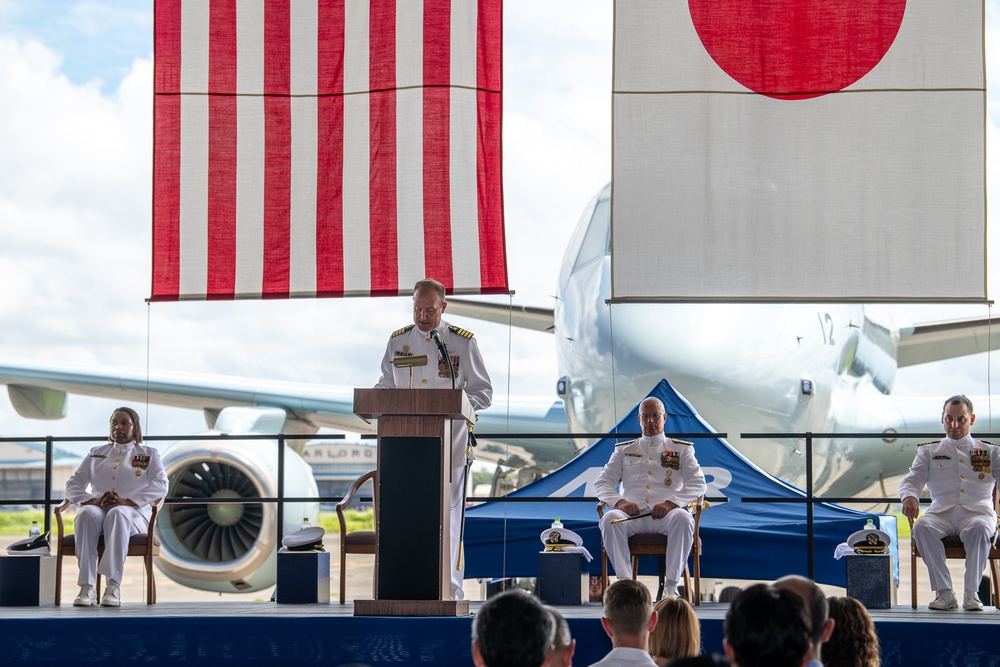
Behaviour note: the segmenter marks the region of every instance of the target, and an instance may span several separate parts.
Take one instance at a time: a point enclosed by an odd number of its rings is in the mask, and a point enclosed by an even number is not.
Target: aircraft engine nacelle
[[[277,448],[275,441],[235,440],[231,442],[209,441],[180,442],[166,450],[161,457],[169,480],[168,496],[174,498],[247,498],[247,503],[189,504],[169,504],[164,506],[157,520],[157,531],[162,544],[157,566],[172,580],[195,589],[223,592],[252,592],[273,586],[276,579],[277,525],[279,521],[277,504],[272,502],[252,502],[253,498],[278,497]],[[285,495],[293,497],[319,497],[311,468],[302,458],[285,445]],[[315,522],[319,503],[285,503],[282,536],[297,530],[304,516]]]

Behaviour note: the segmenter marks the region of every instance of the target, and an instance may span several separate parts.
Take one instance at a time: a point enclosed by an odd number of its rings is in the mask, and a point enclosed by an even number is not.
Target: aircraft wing
[[[981,318],[949,321],[916,325],[899,329],[900,338],[897,349],[897,359],[898,367],[909,366],[1000,349],[1000,318]]]
[[[507,325],[550,333],[554,333],[554,313],[552,309],[524,306],[509,306],[502,304],[480,302],[462,299],[448,298],[447,307],[449,313]]]
[[[35,419],[58,419],[65,416],[66,393],[202,410],[211,429],[220,411],[231,406],[282,408],[287,415],[284,432],[306,434],[325,427],[359,433],[375,432],[375,424],[366,422],[353,414],[353,387],[159,371],[101,366],[88,366],[0,359],[0,384],[7,385],[12,404],[20,416]],[[568,427],[562,401],[537,397],[496,397],[490,409],[480,414],[476,432],[493,436],[505,433],[564,433]],[[569,460],[577,451],[570,439],[521,439],[499,446],[499,438],[491,436],[481,449],[482,458],[505,461],[519,467],[525,465],[550,470]]]

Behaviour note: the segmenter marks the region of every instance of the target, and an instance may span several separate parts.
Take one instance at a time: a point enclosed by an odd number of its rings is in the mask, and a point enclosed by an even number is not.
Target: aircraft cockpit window
[[[601,199],[597,203],[589,226],[581,244],[574,267],[575,271],[597,259],[609,254],[610,250],[609,244],[610,220],[610,199]]]

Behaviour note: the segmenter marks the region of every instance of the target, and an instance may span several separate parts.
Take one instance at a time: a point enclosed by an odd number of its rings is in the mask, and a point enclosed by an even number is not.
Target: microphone
[[[452,382],[452,387],[454,390],[456,380],[453,365],[445,343],[436,328],[430,331],[430,336],[435,343],[441,355],[444,359],[448,367]]]
[[[445,355],[447,349],[436,328],[430,331],[430,337],[435,343],[439,351],[444,355]]]

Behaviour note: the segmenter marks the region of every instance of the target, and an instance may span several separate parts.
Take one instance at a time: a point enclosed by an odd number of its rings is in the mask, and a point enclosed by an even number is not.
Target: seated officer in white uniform
[[[642,401],[639,408],[639,418],[643,436],[636,440],[618,444],[595,484],[596,495],[610,508],[601,518],[600,526],[606,550],[618,579],[633,578],[627,538],[637,533],[660,533],[668,536],[664,597],[678,596],[677,584],[693,544],[694,519],[686,507],[706,492],[706,484],[691,443],[664,437],[666,416],[663,404],[659,399],[651,397]],[[638,518],[618,522],[614,520],[645,515]]]
[[[972,439],[969,432],[976,419],[971,401],[963,395],[950,397],[944,404],[942,419],[947,437],[940,441],[921,444],[908,473],[898,486],[903,515],[915,520],[920,514],[918,498],[926,484],[932,500],[929,510],[913,524],[912,536],[928,569],[931,588],[938,594],[928,607],[937,610],[950,610],[959,607],[946,561],[942,537],[959,535],[966,552],[963,605],[965,610],[982,612],[983,606],[978,596],[978,589],[988,557],[991,541],[997,529],[997,516],[993,507],[992,492],[1000,462],[1000,446]]]
[[[97,603],[95,587],[97,573],[107,577],[107,587],[101,602],[101,606],[120,607],[120,586],[130,536],[147,531],[151,512],[150,503],[167,495],[168,480],[156,449],[141,444],[143,440],[138,414],[132,409],[123,407],[115,410],[111,416],[109,443],[92,449],[66,484],[66,498],[79,508],[74,523],[76,550],[80,571],[78,582],[81,588],[73,606],[93,606]],[[97,562],[97,544],[103,534],[106,549],[98,567]]]
[[[445,287],[438,281],[426,279],[416,282],[413,295],[413,323],[396,331],[390,337],[381,365],[381,376],[375,388],[407,388],[411,383],[410,374],[412,369],[412,388],[452,388],[452,378],[447,361],[441,354],[432,336],[434,331],[446,347],[455,373],[454,387],[465,390],[473,409],[478,412],[489,407],[492,399],[492,385],[476,341],[471,332],[452,325],[442,319],[447,306]],[[450,493],[451,599],[463,600],[464,561],[460,554],[460,539],[463,513],[462,508],[466,461],[475,457],[469,445],[468,424],[463,420],[452,422],[452,468]],[[397,357],[425,355],[430,359],[428,365],[396,369],[391,361]]]

